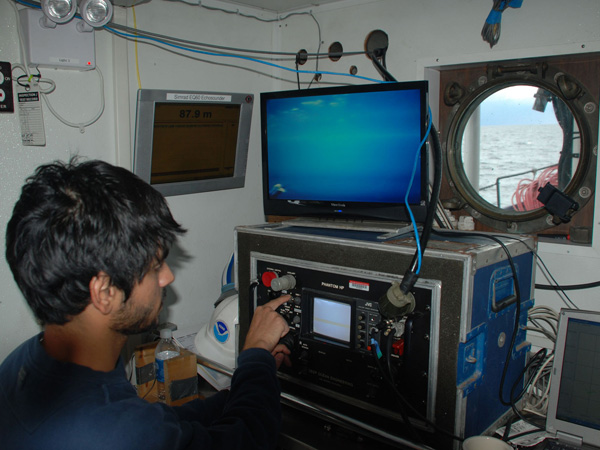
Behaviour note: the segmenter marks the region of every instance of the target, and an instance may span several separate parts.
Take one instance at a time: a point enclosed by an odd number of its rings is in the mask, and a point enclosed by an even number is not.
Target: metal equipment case
[[[381,329],[382,319],[377,308],[379,299],[393,282],[401,280],[415,253],[415,241],[412,233],[394,236],[377,229],[365,231],[351,227],[343,229],[322,228],[318,223],[300,226],[291,222],[236,227],[236,259],[239,295],[240,349],[243,343],[254,309],[282,293],[291,293],[293,301],[282,311],[295,335],[292,352],[292,367],[280,370],[283,394],[339,417],[350,417],[371,430],[381,430],[386,437],[410,434],[403,425],[405,417],[424,435],[426,443],[436,448],[452,448],[452,440],[447,434],[464,437],[483,433],[498,425],[510,411],[509,396],[514,384],[518,393],[522,387],[521,377],[529,348],[523,328],[526,324],[528,309],[533,305],[534,241],[529,237],[450,234],[442,237],[434,233],[424,254],[420,276],[414,290],[416,310],[394,326],[389,345],[381,350],[387,369],[381,367],[372,347],[386,340]],[[349,334],[340,339],[325,339],[316,330],[316,299],[328,299],[347,308]],[[293,280],[280,291],[270,285],[272,277]],[[506,251],[510,253],[517,275],[516,285]],[[513,341],[516,320],[520,324]],[[335,324],[342,319],[330,318]]]

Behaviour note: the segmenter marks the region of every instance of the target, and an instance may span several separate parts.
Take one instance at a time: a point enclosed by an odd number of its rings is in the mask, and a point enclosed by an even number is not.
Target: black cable
[[[258,280],[254,280],[250,282],[249,287],[249,296],[248,300],[251,302],[255,294],[257,287],[258,289],[259,284]],[[252,309],[252,313],[254,312]]]
[[[384,332],[384,336],[385,342],[384,343],[386,359],[387,366],[387,370],[390,378],[390,380],[394,380],[394,372],[392,367],[391,360],[392,347],[395,334],[395,330],[390,330],[390,333],[386,335]]]
[[[511,408],[516,417],[517,417],[524,422],[528,423],[529,424],[534,427],[535,427],[536,431],[544,430],[545,428],[542,424],[537,424],[523,415],[516,407],[514,404],[511,407]],[[515,437],[514,435],[511,439]]]
[[[144,395],[142,398],[143,399],[145,399],[152,390],[154,387],[156,383],[156,377],[155,379],[154,377],[153,382],[150,388]]]
[[[517,380],[513,385],[511,390],[510,397],[511,401],[513,405],[518,401],[524,396],[526,392],[528,387],[536,376],[536,371],[529,372],[529,377],[527,381],[523,385],[521,392],[515,396],[514,393],[518,386],[518,382],[520,378],[525,376],[526,373],[536,364],[541,365],[545,359],[547,354],[547,348],[542,348],[533,356],[523,369]]]
[[[420,240],[421,256],[422,257],[426,249],[433,227],[441,187],[442,173],[442,151],[437,130],[432,122],[429,137],[432,141],[434,165],[434,178],[426,216]],[[404,294],[411,292],[419,277],[416,271],[419,259],[418,248],[409,267],[405,273],[401,283],[400,288]]]
[[[571,285],[547,285],[535,284],[535,289],[546,290],[553,290],[557,291],[572,290],[580,290],[593,288],[600,287],[600,281],[596,281],[594,282],[586,283]]]
[[[562,299],[564,303],[569,303],[571,307],[575,309],[579,309],[578,307],[570,298],[562,288],[552,274],[541,257],[539,255],[536,250],[529,245],[529,244],[518,237],[512,236],[506,236],[506,237],[517,241],[521,243],[531,251],[535,255],[536,259],[542,266],[546,274],[555,284],[557,293],[562,294],[566,299]],[[534,288],[538,288],[537,283]]]
[[[501,440],[507,442],[509,439],[511,429],[514,422],[514,418],[511,418],[507,424],[505,425],[505,429],[503,434]]]
[[[434,177],[431,194],[430,195],[430,202],[425,221],[423,231],[421,237],[421,249],[423,254],[425,250],[433,228],[433,222],[436,215],[436,210],[441,187],[442,171],[442,153],[438,133],[432,122],[429,138],[432,140],[434,163]],[[414,255],[410,271],[414,271],[418,262],[418,255]]]
[[[426,417],[409,402],[398,389],[394,382],[394,376],[391,364],[391,349],[393,341],[393,335],[391,334],[387,336],[384,334],[386,341],[385,347],[388,373],[381,372],[384,379],[390,386],[400,402],[406,407],[418,418],[434,429],[434,430],[443,435],[457,441],[462,442],[464,439],[453,434],[443,429]],[[383,372],[383,368],[378,358],[376,352],[374,355],[379,370]]]
[[[31,88],[30,87],[29,79],[25,85],[22,81],[22,79],[28,79],[28,76],[26,75],[21,75],[16,80],[19,85],[27,89]],[[38,75],[32,75],[32,77],[37,78],[39,82],[39,79],[42,78]]]
[[[522,375],[533,366],[534,370],[530,372],[529,378],[523,387],[522,391],[518,396],[514,397],[514,391],[517,387],[517,383],[514,384],[511,393],[511,399],[512,403],[511,408],[517,417],[539,430],[545,430],[544,426],[529,419],[523,414],[517,410],[516,403],[526,392],[528,387],[536,377],[539,369],[544,364],[548,357],[547,353],[547,349],[543,348],[537,352],[524,369]]]
[[[377,349],[375,345],[371,345],[371,351],[372,353],[380,373],[385,381],[387,382],[394,392],[398,398],[400,400],[398,404],[399,408],[399,412],[404,422],[415,439],[418,443],[423,443],[423,441],[416,429],[410,421],[409,417],[404,407],[409,404],[404,397],[398,390],[393,381],[393,379],[388,378],[388,377],[382,366],[377,353]]]
[[[442,170],[442,153],[438,133],[432,122],[429,137],[432,141],[434,162],[434,178],[424,225],[420,240],[421,257],[424,253],[432,230],[441,188]],[[419,259],[418,248],[410,265],[406,272],[400,285],[401,290],[405,294],[412,290],[419,276],[416,272]],[[369,56],[377,69],[385,81],[397,81],[386,69],[376,57],[373,52]]]
[[[499,389],[499,398],[501,403],[506,406],[512,406],[509,398],[508,402],[504,400],[504,386],[510,362],[511,355],[516,343],[516,338],[519,330],[519,326],[521,307],[521,299],[520,286],[518,280],[516,268],[512,256],[504,243],[497,237],[492,235],[474,232],[456,232],[452,233],[439,230],[434,230],[434,233],[445,237],[460,235],[468,237],[481,237],[492,240],[501,246],[507,257],[511,269],[514,282],[516,302],[515,323],[502,374]]]
[[[258,280],[251,280],[249,285],[248,292],[248,302],[254,304],[255,302],[253,301],[255,294],[256,289],[258,288],[259,284]],[[254,309],[250,307],[250,316],[248,320],[250,324],[252,317],[254,313]],[[240,348],[242,348],[242,344],[240,341]]]
[[[367,54],[373,63],[376,69],[385,81],[392,82],[396,82],[397,80],[391,75],[382,62],[380,62],[378,58],[373,51],[369,53],[367,53]]]
[[[539,428],[535,427],[537,428],[530,430],[511,436],[509,436],[509,440],[512,440],[521,437],[526,436],[531,434],[536,433],[540,431]]]

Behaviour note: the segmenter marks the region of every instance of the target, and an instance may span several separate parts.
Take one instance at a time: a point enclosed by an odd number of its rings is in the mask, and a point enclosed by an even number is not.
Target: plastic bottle
[[[164,361],[176,357],[180,355],[180,349],[174,341],[172,337],[172,329],[162,329],[160,332],[160,340],[155,351],[156,371],[157,393],[159,401],[164,403],[166,400],[166,392],[164,374]]]

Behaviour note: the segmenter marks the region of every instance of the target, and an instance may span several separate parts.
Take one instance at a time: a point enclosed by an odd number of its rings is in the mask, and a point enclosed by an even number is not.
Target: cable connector
[[[415,300],[414,295],[410,292],[403,292],[399,283],[397,282],[393,282],[391,287],[387,291],[379,300],[379,310],[383,317],[390,319],[392,319],[410,314],[415,309]]]
[[[380,349],[379,344],[373,337],[371,340],[371,345],[374,346],[378,359],[381,359],[383,355]]]
[[[400,285],[400,290],[405,294],[409,293],[411,292],[419,277],[419,276],[416,272],[412,271],[407,271],[404,276]]]

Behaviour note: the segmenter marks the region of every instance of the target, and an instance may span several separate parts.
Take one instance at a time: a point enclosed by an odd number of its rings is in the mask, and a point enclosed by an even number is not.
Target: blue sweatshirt
[[[281,424],[280,395],[274,359],[270,353],[261,349],[249,349],[240,354],[229,392],[220,392],[205,400],[196,400],[179,407],[171,407],[160,403],[151,404],[138,397],[134,388],[127,379],[122,362],[111,372],[100,372],[75,364],[58,362],[48,355],[43,348],[38,335],[25,342],[8,356],[0,367],[0,446],[5,450],[21,449],[34,450],[87,450],[106,449],[110,450],[243,449],[264,449],[275,448]]]

